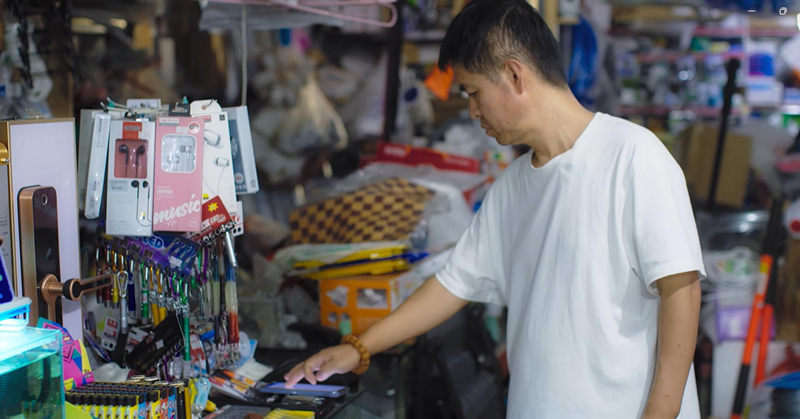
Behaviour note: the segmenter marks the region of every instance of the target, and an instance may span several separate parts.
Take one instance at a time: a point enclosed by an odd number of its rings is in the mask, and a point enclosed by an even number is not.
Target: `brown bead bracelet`
[[[371,355],[361,342],[356,336],[351,334],[343,337],[341,342],[344,344],[348,344],[352,346],[359,352],[360,358],[360,362],[358,366],[353,370],[354,373],[360,375],[364,374],[370,366],[370,359]]]

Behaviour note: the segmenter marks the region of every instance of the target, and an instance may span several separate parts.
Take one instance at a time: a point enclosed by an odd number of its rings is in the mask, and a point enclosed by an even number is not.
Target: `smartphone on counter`
[[[297,384],[291,388],[285,388],[285,382],[277,382],[259,388],[259,392],[270,394],[283,394],[320,397],[337,398],[347,394],[347,387],[338,385],[323,385],[319,384],[315,385],[307,384]]]

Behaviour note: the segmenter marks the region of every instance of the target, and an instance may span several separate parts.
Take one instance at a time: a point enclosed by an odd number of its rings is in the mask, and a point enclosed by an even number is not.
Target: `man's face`
[[[494,138],[502,145],[515,145],[521,138],[523,121],[522,121],[526,105],[521,95],[516,92],[512,83],[505,74],[501,73],[494,80],[484,75],[469,72],[458,64],[454,69],[456,82],[460,84],[462,91],[469,95],[469,110],[471,118],[478,119],[488,135]]]

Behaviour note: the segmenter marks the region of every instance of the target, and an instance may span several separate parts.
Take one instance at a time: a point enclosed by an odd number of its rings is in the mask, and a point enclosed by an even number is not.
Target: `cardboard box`
[[[709,125],[697,124],[686,129],[676,140],[674,153],[677,160],[683,169],[688,186],[689,191],[693,198],[703,201],[707,200],[709,195],[714,162],[718,140],[718,128]],[[751,143],[752,138],[728,132],[722,157],[716,197],[717,204],[734,208],[738,208],[742,206],[746,194],[750,171]]]
[[[110,122],[110,139],[108,143],[108,173],[106,219],[106,231],[109,235],[124,236],[151,236],[153,232],[153,198],[155,134],[156,130],[155,123],[144,121],[119,120]]]
[[[155,194],[153,204],[153,231],[196,232],[200,230],[202,218],[202,189],[204,129],[204,121],[198,118],[180,117],[159,117],[156,132]]]
[[[233,162],[234,178],[237,194],[252,194],[259,191],[258,176],[256,166],[247,106],[239,106],[241,107],[226,108],[222,109],[228,114],[229,129],[231,140]]]
[[[319,281],[320,299],[320,312],[321,324],[327,327],[338,329],[342,319],[350,318],[353,334],[360,334],[396,309],[417,288],[419,284],[412,275],[390,274],[378,276],[362,276],[340,279],[327,279]]]

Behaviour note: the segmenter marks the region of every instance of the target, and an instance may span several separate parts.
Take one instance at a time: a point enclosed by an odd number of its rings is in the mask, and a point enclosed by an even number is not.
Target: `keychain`
[[[102,267],[102,260],[100,256],[101,252],[101,244],[98,240],[96,247],[96,254],[95,261],[97,274],[98,276],[106,274],[104,265]],[[102,303],[102,297],[104,290],[95,291],[96,302],[98,305]]]
[[[127,285],[129,280],[129,276],[127,272],[123,270],[123,271],[117,273],[114,283],[117,285],[119,297],[121,299],[120,310],[120,333],[123,334],[127,333],[128,323],[128,312],[126,299],[128,291]]]
[[[149,294],[150,280],[149,282],[150,274],[150,267],[145,265],[143,260],[140,264],[140,270],[141,286],[140,290],[141,310],[140,316],[142,324],[149,324]]]
[[[167,315],[167,306],[168,294],[165,273],[162,267],[159,270],[159,322],[164,321]]]
[[[229,315],[228,316],[229,327],[228,328],[229,336],[228,340],[232,345],[232,353],[234,362],[238,361],[239,352],[238,348],[239,340],[238,315],[238,300],[236,284],[236,268],[233,264],[229,264],[228,269],[228,273],[229,275],[227,283],[228,289],[226,294],[228,298],[227,306]]]
[[[128,312],[128,318],[135,321],[136,315],[136,300],[134,268],[134,261],[130,254],[127,258],[127,264],[125,263],[126,259],[123,255],[123,266],[127,266],[128,280],[126,286],[127,304],[123,305]]]
[[[106,273],[112,273],[113,271],[111,261],[111,254],[110,245],[107,245],[105,249],[105,261],[106,259],[105,269]],[[104,307],[108,307],[111,300],[112,290],[114,286],[113,281],[111,286],[104,289],[102,298]]]
[[[115,283],[112,287],[111,303],[111,307],[115,309],[119,307],[119,298],[120,290],[119,283]],[[113,251],[113,271],[119,274],[121,270],[119,263],[119,254]]]

